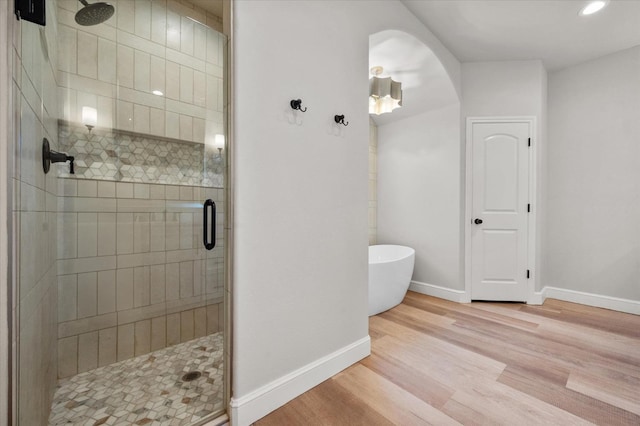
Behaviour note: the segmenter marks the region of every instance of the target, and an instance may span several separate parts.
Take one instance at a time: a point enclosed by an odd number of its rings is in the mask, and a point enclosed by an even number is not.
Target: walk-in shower
[[[224,414],[227,398],[225,351],[226,302],[225,280],[226,147],[226,41],[218,9],[204,9],[186,0],[112,0],[111,4],[81,0],[46,0],[46,27],[15,19],[13,35],[13,103],[15,110],[13,181],[14,198],[13,218],[16,278],[14,286],[13,423],[25,425],[200,424]]]

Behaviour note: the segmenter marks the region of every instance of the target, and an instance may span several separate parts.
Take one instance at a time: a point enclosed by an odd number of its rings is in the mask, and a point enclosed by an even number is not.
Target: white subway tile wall
[[[47,424],[48,407],[56,387],[58,355],[63,358],[67,349],[77,347],[77,340],[58,341],[56,331],[59,306],[64,305],[66,318],[71,321],[77,319],[77,277],[61,282],[62,292],[58,293],[57,272],[57,239],[66,226],[66,218],[57,214],[58,179],[55,173],[44,174],[40,158],[43,138],[47,138],[53,150],[58,150],[57,118],[59,101],[57,88],[58,54],[56,45],[58,38],[66,40],[67,34],[52,25],[41,27],[32,23],[9,19],[10,50],[9,65],[12,70],[12,93],[3,93],[4,98],[10,96],[15,113],[10,128],[12,132],[11,144],[7,152],[13,153],[9,161],[13,196],[12,219],[15,239],[19,242],[13,250],[19,285],[14,289],[17,305],[13,314],[18,315],[17,334],[13,342],[17,344],[18,368],[18,404],[17,423],[22,424]],[[54,0],[47,0],[46,22],[56,22],[56,6]],[[77,371],[77,359],[61,366],[66,371]],[[70,254],[77,254],[75,243],[69,246]],[[77,187],[64,187],[65,191],[77,191]],[[73,43],[69,43],[69,51],[73,50]]]
[[[221,19],[185,1],[142,1],[122,0],[115,3],[116,15],[104,24],[92,26],[79,26],[74,19],[74,14],[81,5],[66,1],[57,1],[57,18],[60,43],[55,47],[63,95],[60,100],[62,119],[73,124],[82,124],[82,106],[90,106],[98,109],[98,126],[173,138],[200,143],[224,131],[223,117],[222,82],[225,38],[221,34]],[[153,95],[153,91],[163,92],[162,96]],[[197,119],[198,131],[194,130]]]
[[[58,365],[60,378],[135,356],[222,330],[224,263],[223,231],[224,211],[224,189],[120,182],[104,187],[107,182],[86,180],[71,184],[65,179],[59,179],[59,193],[68,195],[59,197],[58,230],[74,237],[57,239],[57,247],[59,272],[57,293],[58,347],[65,351]],[[216,249],[207,252],[202,245],[202,201],[208,198],[215,200],[217,207]]]

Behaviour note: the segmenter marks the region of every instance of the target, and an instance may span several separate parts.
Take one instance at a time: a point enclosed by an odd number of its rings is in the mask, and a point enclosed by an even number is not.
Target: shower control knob
[[[483,220],[478,218],[477,217],[474,221],[474,223],[478,225],[478,224],[482,224],[483,222]]]

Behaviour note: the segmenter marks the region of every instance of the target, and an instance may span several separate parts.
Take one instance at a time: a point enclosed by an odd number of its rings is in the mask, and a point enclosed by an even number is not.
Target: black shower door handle
[[[203,208],[203,241],[204,245],[207,250],[211,250],[215,247],[216,241],[216,205],[214,201],[208,198],[204,203]],[[210,233],[208,229],[209,223],[209,210],[211,210],[212,217],[211,224],[211,230]]]

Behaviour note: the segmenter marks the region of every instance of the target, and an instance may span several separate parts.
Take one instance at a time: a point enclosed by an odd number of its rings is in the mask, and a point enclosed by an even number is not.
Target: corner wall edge
[[[327,379],[371,354],[371,343],[369,335],[356,341],[269,383],[239,398],[232,397],[229,406],[231,410],[231,426],[244,426],[249,425],[256,421]]]

